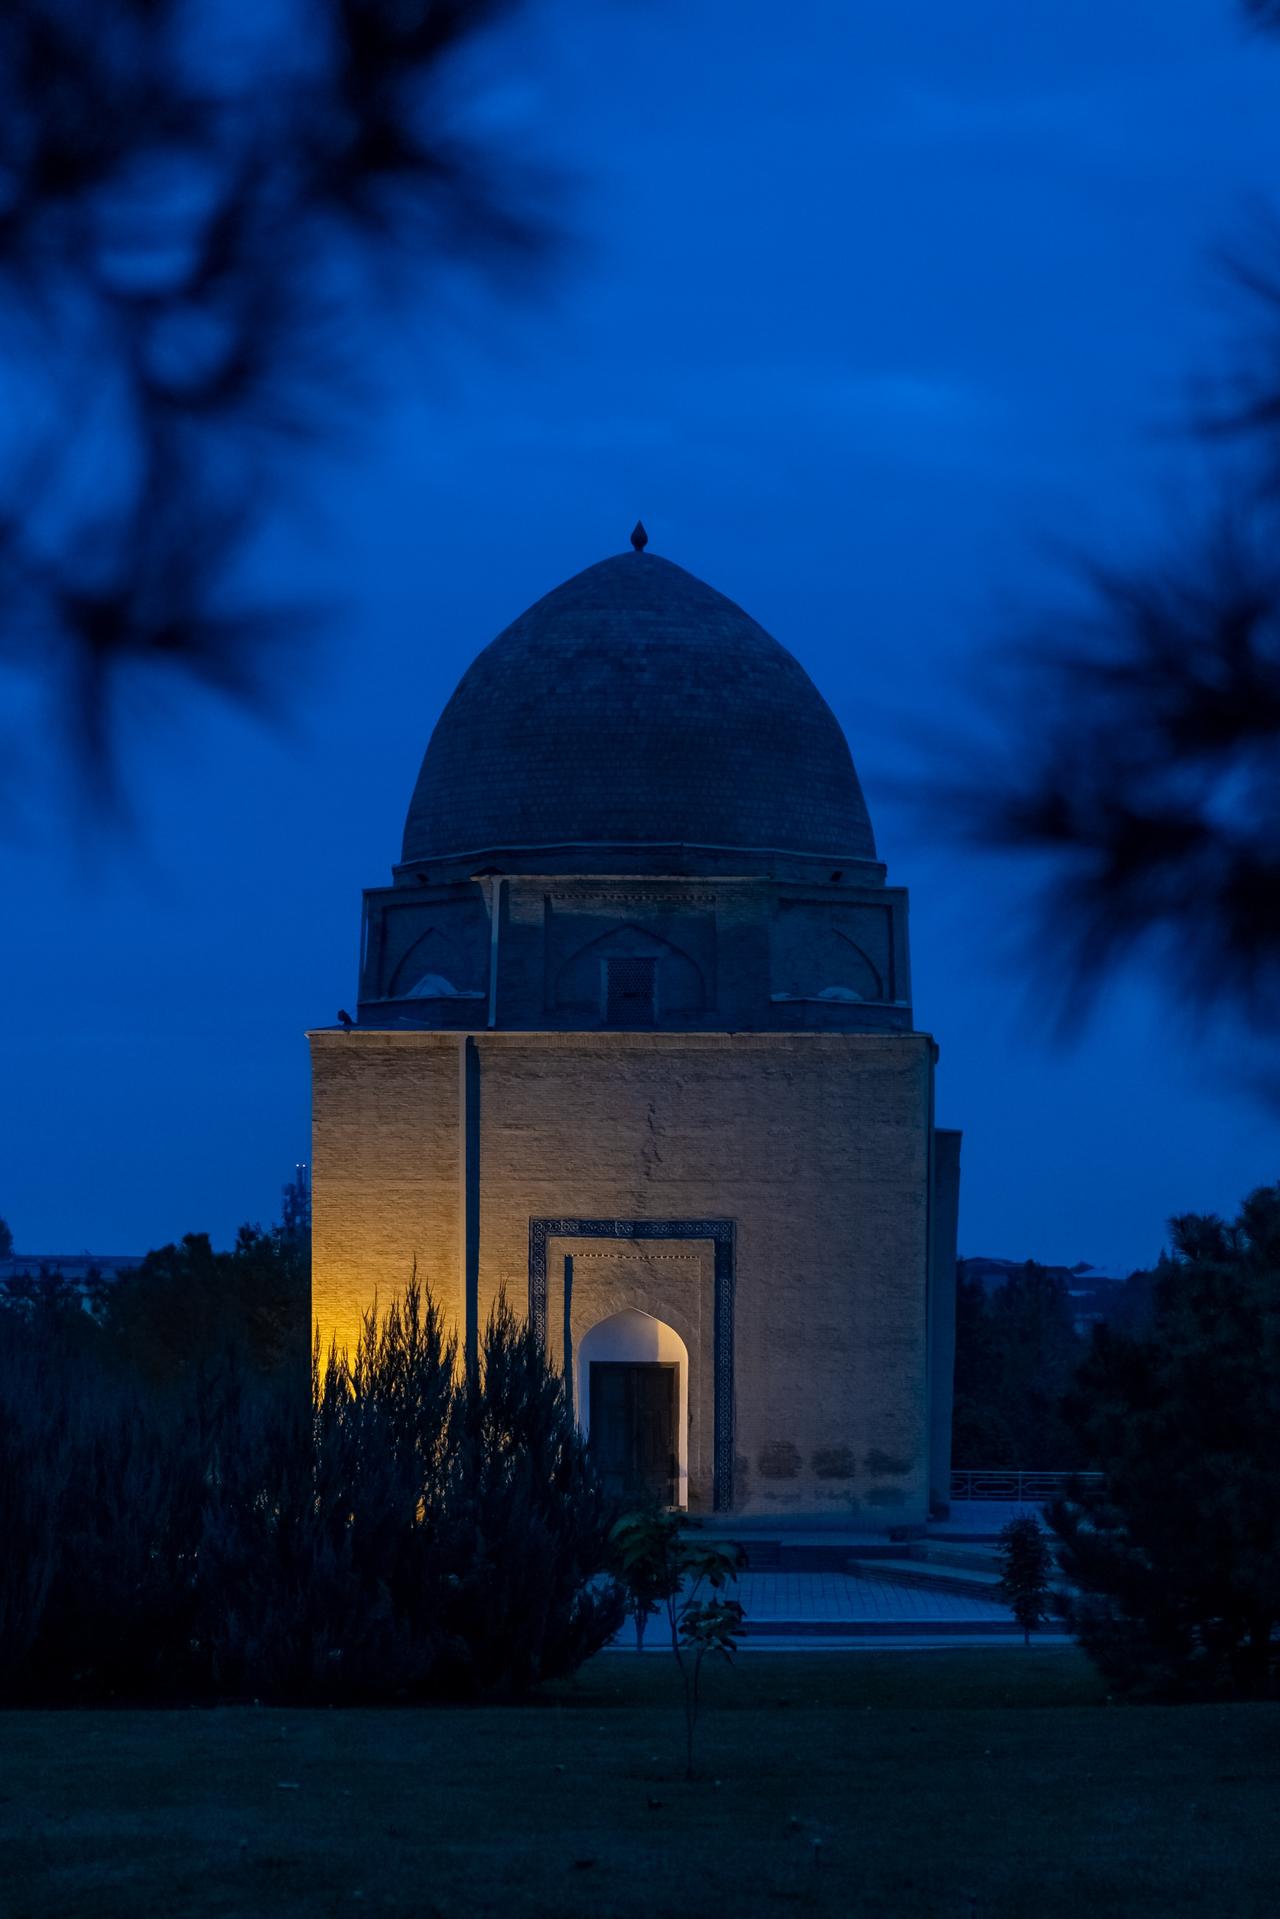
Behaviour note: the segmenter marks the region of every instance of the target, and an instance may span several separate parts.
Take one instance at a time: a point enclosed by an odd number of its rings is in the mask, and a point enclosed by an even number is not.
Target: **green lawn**
[[[750,1655],[712,1677],[699,1782],[683,1782],[680,1719],[667,1659],[603,1657],[547,1700],[519,1708],[323,1712],[245,1709],[0,1714],[0,1912],[8,1919],[284,1914],[543,1915],[726,1915],[783,1912],[940,1919],[1096,1919],[1105,1914],[1197,1915],[1197,1919],[1275,1914],[1280,1707],[1110,1707],[1074,1649]]]

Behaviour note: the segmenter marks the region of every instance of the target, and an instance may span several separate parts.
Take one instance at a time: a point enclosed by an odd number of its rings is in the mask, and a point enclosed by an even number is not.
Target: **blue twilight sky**
[[[965,1130],[961,1250],[1128,1265],[1153,1258],[1173,1209],[1229,1209],[1248,1186],[1280,1175],[1277,1120],[1140,978],[1115,992],[1091,1031],[1068,1046],[1049,1039],[1030,962],[1011,939],[1017,896],[1006,870],[961,855],[923,828],[901,792],[918,723],[946,738],[964,676],[988,639],[1045,589],[1045,535],[1123,546],[1194,485],[1197,455],[1166,430],[1182,416],[1189,376],[1214,365],[1231,330],[1208,256],[1276,181],[1280,49],[1247,37],[1229,0],[915,0],[810,0],[786,10],[757,0],[548,0],[495,59],[483,113],[578,176],[568,215],[582,243],[548,294],[524,302],[441,296],[448,316],[399,321],[374,336],[382,387],[341,453],[309,458],[265,545],[281,578],[334,608],[326,630],[299,654],[287,726],[272,728],[180,694],[163,706],[141,690],[122,722],[137,831],[106,836],[68,803],[52,737],[1,852],[7,1020],[0,1201],[21,1249],[136,1251],[195,1228],[226,1242],[240,1221],[275,1217],[281,1183],[309,1149],[306,1029],[353,1002],[361,887],[387,880],[420,757],[439,710],[471,655],[536,596],[623,545],[638,514],[662,552],[736,599],[802,659],[847,729],[892,879],[911,887],[916,1020],[940,1038],[939,1120]]]

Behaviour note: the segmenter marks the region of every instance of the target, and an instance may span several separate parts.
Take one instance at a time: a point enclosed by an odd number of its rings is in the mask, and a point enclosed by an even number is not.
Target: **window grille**
[[[607,1024],[617,1026],[653,1025],[656,1009],[656,961],[652,959],[629,957],[605,960],[605,1018]]]

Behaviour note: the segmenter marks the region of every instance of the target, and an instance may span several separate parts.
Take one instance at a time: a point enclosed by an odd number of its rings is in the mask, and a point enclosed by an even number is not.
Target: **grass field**
[[[539,1704],[508,1708],[325,1712],[243,1709],[0,1714],[0,1910],[6,1919],[250,1918],[254,1914],[571,1915],[726,1915],[787,1912],[911,1919],[1096,1919],[1110,1914],[1272,1919],[1277,1910],[1280,1707],[1110,1707],[1075,1649],[967,1651],[751,1655],[712,1676],[698,1782],[683,1781],[682,1726],[667,1660],[605,1656]]]

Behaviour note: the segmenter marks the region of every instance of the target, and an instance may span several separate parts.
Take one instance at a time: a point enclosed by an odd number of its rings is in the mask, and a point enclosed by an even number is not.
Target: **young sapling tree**
[[[741,1603],[725,1596],[725,1587],[736,1581],[744,1558],[740,1546],[691,1536],[694,1524],[680,1511],[655,1507],[628,1513],[615,1523],[612,1533],[615,1574],[626,1595],[627,1609],[636,1620],[638,1650],[642,1649],[645,1623],[653,1614],[665,1608],[673,1655],[681,1675],[686,1731],[686,1779],[695,1778],[695,1738],[701,1705],[700,1682],[705,1659],[716,1655],[731,1663],[745,1617]]]
[[[1048,1539],[1036,1516],[1030,1513],[1017,1514],[1006,1524],[999,1536],[1001,1571],[1000,1594],[1024,1632],[1024,1644],[1029,1645],[1031,1632],[1043,1625],[1050,1615],[1054,1562]]]

